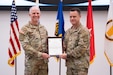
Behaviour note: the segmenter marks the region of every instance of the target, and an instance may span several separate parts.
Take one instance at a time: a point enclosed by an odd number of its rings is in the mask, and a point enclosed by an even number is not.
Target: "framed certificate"
[[[50,56],[57,56],[62,54],[63,48],[63,42],[61,37],[48,37],[48,43],[47,41],[48,45],[48,52]]]

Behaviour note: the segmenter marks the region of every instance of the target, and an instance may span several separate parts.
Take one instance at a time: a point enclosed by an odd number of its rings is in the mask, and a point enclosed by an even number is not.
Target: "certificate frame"
[[[48,37],[47,39],[47,43],[48,47],[47,45],[48,51],[49,56],[50,54],[50,57],[55,57],[61,55],[63,52],[63,42],[62,37]]]

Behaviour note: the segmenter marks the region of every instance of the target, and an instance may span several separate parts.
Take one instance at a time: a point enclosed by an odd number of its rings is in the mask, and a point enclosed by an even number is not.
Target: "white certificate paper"
[[[63,54],[62,53],[62,38],[56,37],[48,37],[48,49],[50,57],[51,56],[55,56]]]

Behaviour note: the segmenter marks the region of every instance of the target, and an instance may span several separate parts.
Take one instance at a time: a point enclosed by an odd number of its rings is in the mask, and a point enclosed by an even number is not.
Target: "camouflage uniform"
[[[65,48],[67,55],[66,63],[67,69],[67,75],[87,75],[88,71],[89,63],[89,47],[90,39],[89,34],[90,36],[88,29],[84,27],[80,24],[76,29],[72,28],[68,29],[65,34],[64,39],[64,45],[66,49]]]
[[[42,53],[44,53],[42,52],[47,53],[47,43],[46,45],[47,41],[47,38],[48,34],[45,28],[43,28],[45,27],[39,24],[40,25],[32,25],[30,23],[26,24],[26,25],[22,27],[21,31],[23,32],[19,34],[19,39],[25,52],[25,74],[23,75],[48,75],[48,61],[47,59],[43,59],[41,56]]]

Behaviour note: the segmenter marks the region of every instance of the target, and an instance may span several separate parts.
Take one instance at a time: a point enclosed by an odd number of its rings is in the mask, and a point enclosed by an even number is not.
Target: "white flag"
[[[105,52],[104,52],[107,59],[111,67],[112,65],[113,67],[113,0],[110,0],[110,3],[108,13],[108,17],[106,25],[105,36],[105,43],[104,48],[105,46],[104,50],[105,48]]]

